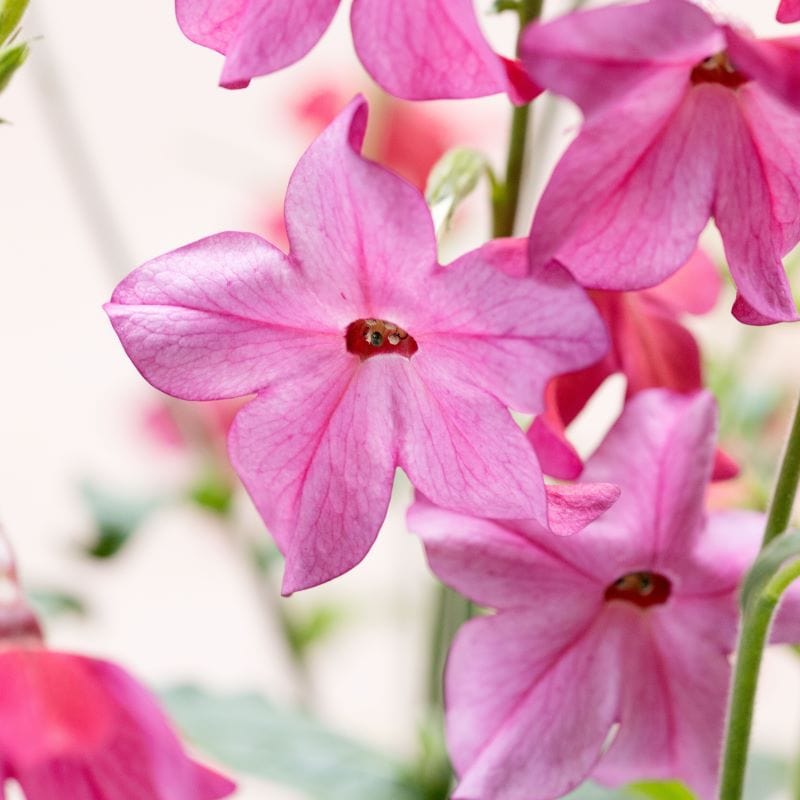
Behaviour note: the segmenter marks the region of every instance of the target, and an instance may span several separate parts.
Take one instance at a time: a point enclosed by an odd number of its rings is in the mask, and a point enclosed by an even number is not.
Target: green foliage
[[[83,617],[87,615],[87,609],[83,599],[72,593],[54,589],[34,588],[26,591],[26,597],[30,602],[37,616],[45,618],[53,618],[70,615]]]
[[[755,562],[745,577],[740,594],[740,604],[744,611],[751,609],[765,591],[772,580],[784,567],[787,561],[794,560],[800,557],[800,530],[794,530],[785,533],[772,540],[759,554]]]
[[[225,517],[231,509],[234,495],[234,489],[230,481],[218,474],[207,474],[190,489],[189,496],[194,503],[204,509],[208,510]]]
[[[425,195],[438,229],[448,227],[456,209],[476,187],[481,177],[487,175],[494,184],[492,171],[484,155],[477,151],[467,148],[456,148],[446,152],[433,167],[428,177]]]
[[[0,0],[0,93],[4,90],[14,74],[25,61],[30,51],[27,43],[14,43],[18,30],[19,23],[28,5],[28,0]]]
[[[193,687],[183,686],[163,692],[162,698],[177,723],[189,740],[199,748],[234,770],[285,784],[306,793],[311,798],[322,800],[428,800],[423,791],[410,776],[405,766],[358,743],[331,731],[304,714],[275,706],[258,694],[251,693],[228,696],[213,696]]]
[[[94,539],[83,548],[85,553],[95,558],[102,559],[110,558],[118,554],[129,541],[137,529],[144,521],[162,502],[160,498],[136,498],[124,497],[107,491],[93,484],[86,482],[81,487],[83,498],[90,511],[95,526]]]
[[[305,615],[299,618],[292,617],[285,631],[288,643],[296,655],[303,657],[310,646],[325,638],[339,623],[344,618],[340,609],[329,606],[320,606],[313,609]]]
[[[29,0],[0,0],[0,46],[5,45],[12,36],[16,33],[22,17],[28,5]]]
[[[30,49],[26,43],[22,43],[0,51],[0,91],[4,90],[8,84],[16,70],[23,64],[27,57]]]

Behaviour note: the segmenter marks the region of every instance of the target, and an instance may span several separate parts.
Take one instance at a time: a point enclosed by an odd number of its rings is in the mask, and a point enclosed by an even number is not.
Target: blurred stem
[[[511,121],[504,183],[496,185],[493,195],[493,238],[513,236],[517,216],[522,177],[524,172],[526,149],[530,119],[530,103],[514,107]],[[522,34],[526,26],[540,16],[544,0],[523,0],[517,8],[519,19],[519,31],[517,39],[516,53],[519,57]]]
[[[800,573],[800,562],[794,562],[780,571],[772,578],[756,601],[744,610],[736,655],[735,670],[727,723],[720,787],[720,800],[740,800],[742,796],[752,724],[754,705],[763,653],[772,619],[781,594]],[[786,529],[790,518],[800,476],[800,402],[790,430],[765,529],[762,548]]]
[[[443,673],[449,647],[459,627],[473,616],[473,607],[472,602],[440,583],[437,588],[430,650],[430,666],[428,688],[428,697],[430,708],[434,711],[439,711],[443,705]]]

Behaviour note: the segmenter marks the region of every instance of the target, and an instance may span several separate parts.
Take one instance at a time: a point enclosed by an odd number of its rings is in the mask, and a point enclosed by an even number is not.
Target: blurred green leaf
[[[227,515],[231,508],[234,495],[234,489],[229,480],[217,474],[211,474],[205,476],[190,489],[189,496],[192,501],[199,506],[222,516]]]
[[[252,693],[224,696],[210,695],[195,687],[183,686],[162,693],[162,698],[178,725],[196,746],[232,769],[291,786],[318,800],[425,800],[425,796],[409,777],[407,768],[388,757],[325,728],[318,722],[301,713],[274,706],[262,696]]]
[[[604,788],[590,781],[587,781],[571,793],[565,796],[562,800],[630,800],[631,795],[623,789],[615,790]]]
[[[25,61],[29,52],[29,48],[27,44],[23,43],[0,52],[0,92],[5,89],[14,73]]]
[[[740,604],[743,610],[747,611],[757,602],[773,577],[781,571],[787,561],[796,559],[800,554],[800,530],[792,530],[784,533],[772,540],[759,554],[755,562],[746,575],[742,584],[740,596]]]
[[[638,782],[627,787],[627,791],[631,797],[643,800],[695,800],[695,795],[682,784],[675,781],[649,781],[645,782]]]
[[[89,482],[80,485],[83,498],[91,513],[95,526],[95,539],[83,548],[87,554],[99,559],[109,558],[117,555],[128,542],[136,530],[153,511],[163,503],[162,498],[132,498],[107,491]]]
[[[26,597],[30,602],[37,616],[48,618],[54,618],[66,615],[87,616],[87,608],[83,600],[75,594],[69,592],[53,589],[34,588],[26,591]]]
[[[0,45],[3,45],[16,30],[28,5],[28,0],[0,0]]]
[[[476,150],[465,148],[456,148],[446,152],[433,167],[428,177],[425,195],[437,229],[447,228],[456,209],[460,204],[476,187],[481,177],[485,175],[493,180],[492,171],[485,156]]]
[[[287,640],[293,651],[300,656],[304,655],[308,648],[328,635],[342,620],[344,616],[340,609],[330,606],[321,606],[313,609],[300,619],[292,619],[286,630]]]

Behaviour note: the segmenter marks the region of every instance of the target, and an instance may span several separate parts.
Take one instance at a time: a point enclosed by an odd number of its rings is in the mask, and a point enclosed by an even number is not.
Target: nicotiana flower
[[[0,797],[7,780],[17,781],[28,800],[85,800],[90,797],[111,800],[215,800],[231,795],[236,787],[228,779],[190,760],[153,697],[121,668],[106,661],[45,649],[38,624],[19,594],[10,560],[0,565],[3,599],[0,603]],[[4,543],[0,537],[0,563],[3,559]]]
[[[733,312],[741,321],[755,325],[798,318],[781,257],[800,240],[800,49],[797,39],[755,40],[743,31],[719,24],[688,0],[651,0],[643,3],[612,6],[571,14],[546,24],[528,26],[523,38],[523,63],[538,83],[577,102],[585,115],[584,125],[556,168],[537,209],[531,234],[531,259],[535,266],[556,257],[587,287],[619,290],[642,289],[659,283],[687,261],[711,215],[715,219],[738,292]]]
[[[715,264],[699,249],[681,269],[659,286],[638,292],[615,292],[595,290],[589,293],[609,329],[611,346],[607,354],[596,363],[578,371],[555,377],[547,386],[545,412],[536,417],[528,431],[529,438],[534,445],[544,472],[558,478],[574,480],[582,470],[582,461],[566,436],[566,427],[573,421],[603,382],[611,375],[621,373],[626,377],[626,397],[648,388],[662,387],[685,393],[697,391],[703,386],[700,351],[693,335],[680,322],[684,314],[703,314],[709,312],[716,303],[721,287],[721,281]],[[735,463],[718,449],[714,475],[716,479],[733,477],[738,471]]]
[[[385,516],[396,466],[402,467],[416,487],[442,506],[505,518],[530,517],[560,533],[573,532],[615,499],[613,487],[549,487],[550,513],[536,454],[506,408],[532,413],[540,411],[545,386],[551,376],[595,361],[608,345],[601,320],[582,289],[558,266],[524,278],[511,278],[491,266],[497,258],[525,258],[519,245],[508,256],[502,243],[470,252],[448,267],[438,266],[431,216],[418,189],[359,155],[366,124],[366,103],[356,98],[307,150],[292,175],[284,207],[291,254],[287,255],[253,234],[221,233],[148,262],[120,283],[106,308],[125,349],[145,378],[160,390],[184,399],[207,400],[258,393],[236,416],[229,437],[229,452],[234,466],[287,560],[283,592],[309,587],[346,572],[366,555]],[[577,520],[565,513],[579,506],[583,522]]]
[[[777,12],[777,20],[783,23],[790,23],[800,20],[800,0],[781,0],[781,2]]]
[[[527,102],[540,92],[517,62],[495,54],[481,32],[472,0],[405,0],[401,4],[392,0],[354,0],[350,16],[355,48],[366,69],[379,84],[392,94],[409,99],[476,97],[506,91],[514,102]],[[229,88],[244,88],[253,77],[274,72],[299,60],[309,52],[329,26],[340,0],[175,0],[179,25],[189,39],[226,55],[220,85]]]
[[[762,514],[740,511],[705,514],[703,502],[714,454],[715,404],[708,392],[689,396],[653,388],[635,396],[586,468],[584,480],[617,480],[622,490],[617,504],[573,538],[547,536],[535,522],[502,522],[455,514],[420,500],[409,512],[409,526],[423,537],[432,570],[445,582],[481,605],[498,609],[498,613],[471,621],[458,633],[447,663],[445,694],[448,745],[460,782],[454,796],[458,800],[547,800],[561,796],[588,777],[613,786],[644,779],[682,779],[703,800],[713,799],[730,673],[729,655],[735,646],[738,583],[758,549],[763,523]],[[772,634],[776,641],[800,641],[800,608],[796,592],[781,608]]]

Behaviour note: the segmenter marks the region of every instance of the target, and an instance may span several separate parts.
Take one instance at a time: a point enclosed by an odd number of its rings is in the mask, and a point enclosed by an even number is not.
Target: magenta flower
[[[559,267],[541,271],[534,277],[512,278],[492,268],[494,259],[525,258],[524,246],[491,245],[469,253],[447,268],[438,266],[431,216],[418,189],[359,155],[366,124],[366,103],[357,98],[314,142],[296,167],[287,191],[285,215],[291,250],[289,257],[254,234],[221,233],[148,262],[119,284],[106,308],[125,349],[145,378],[158,388],[181,399],[206,400],[258,393],[236,416],[228,439],[231,460],[287,560],[283,590],[287,593],[321,583],[349,570],[366,555],[386,514],[395,468],[401,466],[418,489],[442,506],[504,518],[529,517],[562,533],[575,531],[575,520],[562,527],[565,510],[578,503],[587,521],[615,499],[607,485],[578,494],[566,487],[547,490],[559,505],[548,523],[546,493],[536,456],[506,408],[534,413],[541,409],[544,387],[552,375],[595,361],[608,345],[602,323],[582,289]]]
[[[496,55],[480,31],[472,0],[405,0],[401,4],[390,0],[353,0],[351,20],[355,49],[370,75],[391,94],[408,99],[477,97],[506,91],[514,102],[527,102],[540,92],[517,62]],[[226,55],[220,85],[229,88],[243,88],[254,77],[270,73],[294,63],[308,53],[329,26],[340,0],[176,0],[176,13],[181,29],[190,40]]]
[[[800,0],[782,0],[778,9],[777,16],[778,21],[785,23],[790,23],[800,20]]]
[[[410,526],[423,537],[432,569],[445,582],[482,605],[499,609],[497,614],[470,621],[457,635],[446,670],[446,720],[449,749],[460,780],[454,800],[548,800],[562,795],[588,777],[613,786],[641,779],[679,779],[705,800],[716,798],[715,784],[737,621],[736,591],[741,577],[757,551],[763,524],[762,514],[738,511],[705,515],[703,502],[714,455],[715,407],[710,393],[686,396],[655,388],[636,395],[586,468],[584,480],[616,480],[623,491],[617,504],[575,537],[559,538],[544,534],[536,523],[507,523],[458,515],[418,501],[409,513]],[[781,608],[773,633],[776,641],[800,640],[800,596],[796,591]]]
[[[577,102],[586,117],[582,129],[557,166],[538,207],[532,227],[531,258],[535,266],[556,257],[587,287],[619,290],[640,289],[658,284],[687,261],[710,217],[714,216],[738,292],[733,312],[743,323],[758,324],[797,319],[797,311],[780,258],[800,240],[800,49],[797,38],[760,41],[713,21],[702,9],[685,0],[652,0],[644,3],[607,7],[568,15],[550,23],[530,26],[523,36],[523,62],[536,82]]]
[[[236,787],[229,780],[191,760],[187,755],[153,697],[120,667],[105,661],[44,649],[39,625],[19,592],[12,560],[0,533],[0,587],[4,590],[0,608],[0,798],[7,780],[17,781],[28,800],[86,800],[93,797],[108,800],[213,800],[231,795]]]

